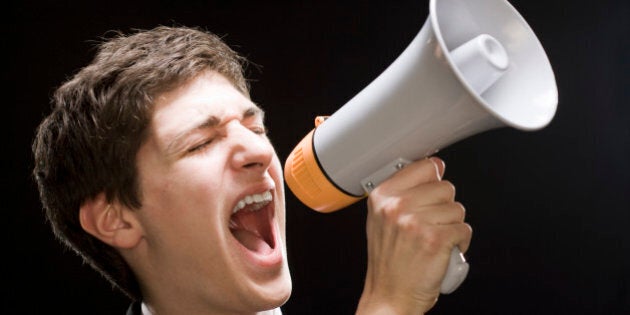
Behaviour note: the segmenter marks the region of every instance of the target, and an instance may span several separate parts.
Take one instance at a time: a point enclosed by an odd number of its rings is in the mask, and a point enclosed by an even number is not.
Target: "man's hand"
[[[428,158],[410,164],[372,191],[368,199],[368,217],[366,226],[368,245],[368,265],[364,290],[356,314],[422,314],[432,308],[438,298],[441,283],[446,271],[453,246],[458,246],[463,253],[468,249],[472,233],[471,227],[464,222],[465,212],[464,207],[459,203],[454,201],[455,189],[451,183],[442,179],[445,167],[443,161],[438,158]]]

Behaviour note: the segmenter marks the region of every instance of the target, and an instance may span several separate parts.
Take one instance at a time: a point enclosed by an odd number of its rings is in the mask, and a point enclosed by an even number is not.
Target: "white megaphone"
[[[558,99],[558,94],[553,71],[543,48],[528,24],[506,0],[430,0],[430,15],[421,30],[401,55],[373,82],[327,119],[318,120],[315,128],[296,146],[285,164],[285,181],[297,198],[311,208],[321,212],[331,212],[347,206],[365,197],[371,190],[408,163],[435,153],[440,149],[472,135],[495,128],[509,126],[522,130],[531,131],[545,127],[555,115]],[[458,287],[467,275],[468,265],[459,249],[455,246],[441,289],[441,293],[450,293]]]

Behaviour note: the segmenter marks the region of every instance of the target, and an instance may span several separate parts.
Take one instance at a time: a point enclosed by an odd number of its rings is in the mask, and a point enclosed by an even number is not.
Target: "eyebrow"
[[[196,131],[205,129],[215,127],[220,124],[221,120],[218,116],[210,115],[209,117],[200,123],[192,127],[177,134],[173,139],[168,145],[166,151],[169,152],[176,146],[185,138]],[[261,117],[261,120],[264,121],[265,112],[259,107],[253,106],[244,111],[241,118],[242,120],[253,117],[257,116]]]

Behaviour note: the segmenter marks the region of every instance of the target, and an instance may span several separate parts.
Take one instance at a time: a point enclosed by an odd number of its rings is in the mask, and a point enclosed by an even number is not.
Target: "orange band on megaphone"
[[[320,212],[332,212],[343,208],[362,199],[364,196],[358,197],[349,195],[337,188],[326,176],[323,172],[318,163],[313,148],[313,141],[314,129],[300,141],[289,156],[285,165],[285,172],[284,174],[287,185],[300,201],[309,207]]]

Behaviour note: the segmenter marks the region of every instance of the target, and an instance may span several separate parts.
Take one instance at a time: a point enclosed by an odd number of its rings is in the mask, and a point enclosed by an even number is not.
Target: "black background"
[[[468,257],[472,267],[467,280],[455,293],[442,297],[430,314],[630,314],[630,174],[629,43],[630,2],[624,0],[582,1],[558,0],[536,1],[514,0],[510,2],[523,15],[544,45],[556,75],[560,100],[556,118],[545,130],[529,133],[506,128],[473,136],[438,153],[447,163],[446,178],[457,186],[457,199],[467,207],[467,219],[475,231]],[[249,67],[253,99],[267,111],[271,137],[282,160],[312,126],[315,115],[331,114],[385,69],[405,48],[428,17],[428,1],[296,1],[284,3],[261,1],[22,1],[6,4],[2,41],[5,123],[2,186],[2,218],[4,245],[1,306],[3,314],[124,314],[128,301],[74,255],[57,244],[46,224],[30,173],[32,166],[30,144],[37,124],[49,110],[49,99],[55,87],[92,59],[94,42],[110,30],[148,29],[158,25],[201,26],[225,37],[227,43],[261,67]],[[288,251],[294,284],[293,296],[283,309],[286,314],[352,314],[361,291],[365,267],[364,202],[337,213],[322,215],[306,208],[287,192]]]

